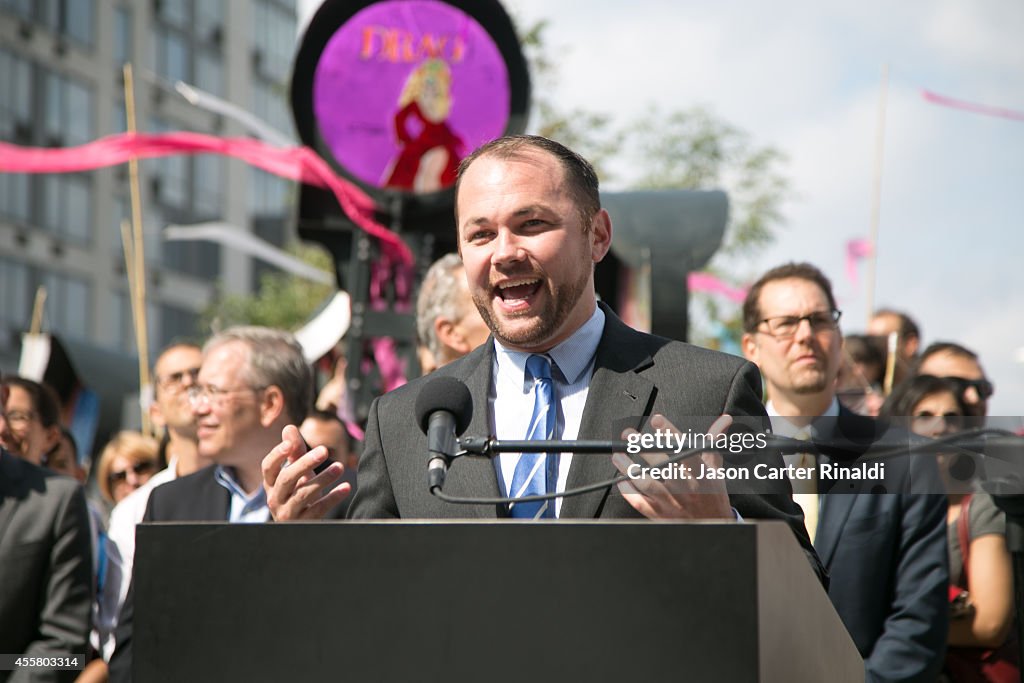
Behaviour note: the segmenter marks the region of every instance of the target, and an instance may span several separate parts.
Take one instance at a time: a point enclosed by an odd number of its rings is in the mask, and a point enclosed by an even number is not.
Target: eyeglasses
[[[758,325],[764,324],[768,329],[759,331],[776,338],[784,339],[793,337],[797,332],[802,321],[807,320],[814,333],[836,330],[842,311],[834,309],[830,311],[820,311],[801,316],[778,316],[759,320]]]
[[[125,470],[110,473],[109,478],[111,485],[115,485],[127,481],[128,474],[129,470],[137,476],[143,475],[151,472],[154,466],[151,462],[141,461],[130,466]]]
[[[196,384],[188,388],[188,400],[193,407],[198,407],[207,401],[211,407],[222,407],[226,402],[229,395],[250,391],[256,393],[264,390],[268,387],[263,386],[257,387],[243,387],[231,389],[225,389],[210,385],[200,385]]]
[[[13,410],[6,413],[6,420],[11,426],[22,427],[38,418],[38,413],[31,411],[25,411]]]
[[[973,388],[977,393],[980,400],[986,400],[994,394],[994,384],[985,378],[973,380],[954,376],[948,376],[941,378],[955,385],[961,398],[969,388]]]
[[[194,367],[183,370],[174,372],[157,378],[157,382],[161,388],[175,393],[180,391],[184,385],[184,381],[186,377],[190,378],[192,385],[197,382],[199,371],[199,367]]]

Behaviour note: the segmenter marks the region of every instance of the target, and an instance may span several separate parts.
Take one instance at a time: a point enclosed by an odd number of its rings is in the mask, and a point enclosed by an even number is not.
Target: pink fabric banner
[[[849,280],[855,287],[858,283],[857,266],[859,261],[874,255],[874,248],[870,240],[863,238],[857,238],[847,242],[846,249],[846,272]]]
[[[123,133],[110,136],[76,147],[58,148],[36,148],[0,143],[0,172],[21,173],[65,173],[85,171],[126,163],[131,160],[183,154],[220,154],[236,158],[275,175],[331,190],[347,216],[361,228],[381,241],[383,250],[399,263],[411,265],[413,261],[409,248],[400,238],[373,218],[375,205],[372,199],[356,186],[336,175],[326,162],[308,147],[280,148],[250,138],[224,138],[192,132],[172,132],[159,134]]]
[[[717,294],[737,303],[742,303],[746,296],[747,290],[744,288],[735,288],[723,282],[712,274],[704,272],[690,272],[687,277],[687,286],[691,292],[703,292]]]
[[[923,98],[931,103],[974,113],[1005,118],[1018,121],[1024,121],[1024,112],[1003,108],[969,102],[934,93],[924,89],[921,92]]]

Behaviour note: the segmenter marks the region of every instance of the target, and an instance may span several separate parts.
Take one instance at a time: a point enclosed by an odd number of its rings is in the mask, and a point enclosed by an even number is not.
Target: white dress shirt
[[[553,439],[571,440],[577,439],[593,373],[596,351],[604,329],[605,315],[598,306],[591,318],[566,340],[545,354],[552,360],[552,385],[557,411]],[[499,440],[521,440],[526,438],[534,407],[532,383],[526,381],[526,361],[531,354],[507,349],[495,340],[495,359],[492,371],[492,392],[489,399],[492,432]],[[499,483],[508,497],[515,470],[521,454],[517,453],[504,453],[495,458]],[[565,489],[572,458],[571,452],[558,455],[558,479],[555,491],[562,493]],[[555,500],[555,517],[560,516],[562,497]]]
[[[144,484],[119,502],[113,509],[110,516],[107,533],[107,572],[101,592],[98,597],[99,611],[97,618],[97,627],[102,645],[102,654],[107,661],[114,650],[113,632],[128,589],[132,573],[135,547],[135,526],[143,520],[150,494],[155,487],[176,479],[177,459],[172,455],[168,466],[155,474]]]

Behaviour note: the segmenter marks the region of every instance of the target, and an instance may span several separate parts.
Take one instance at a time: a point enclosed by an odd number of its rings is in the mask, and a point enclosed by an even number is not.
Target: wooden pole
[[[147,401],[142,399],[150,393],[149,361],[146,300],[145,255],[139,182],[138,159],[132,158],[129,162],[129,177],[131,204],[132,232],[131,241],[123,240],[126,247],[126,265],[129,275],[130,295],[132,299],[133,320],[138,354],[140,406],[142,433],[150,434],[150,424]],[[123,66],[125,107],[127,130],[129,134],[136,134],[136,124],[132,66],[129,62]]]
[[[866,323],[870,320],[874,312],[877,262],[877,250],[879,234],[880,208],[884,154],[887,97],[889,76],[889,64],[883,64],[876,128],[875,156],[870,227],[870,238],[871,252],[867,258],[866,297]]]
[[[41,285],[36,290],[29,333],[34,336],[39,334],[42,330],[42,323],[45,306],[45,302],[47,297],[47,291],[45,286]]]

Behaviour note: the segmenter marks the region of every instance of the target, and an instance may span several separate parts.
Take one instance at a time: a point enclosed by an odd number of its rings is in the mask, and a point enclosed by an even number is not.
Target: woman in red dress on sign
[[[453,184],[464,143],[448,126],[446,121],[452,105],[450,94],[451,74],[448,65],[441,59],[432,58],[425,61],[412,72],[404,85],[399,102],[400,109],[395,116],[395,130],[400,146],[400,152],[384,174],[384,185],[422,193],[436,191]]]

